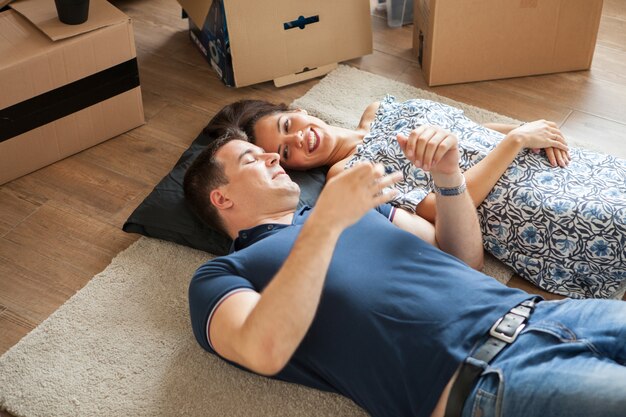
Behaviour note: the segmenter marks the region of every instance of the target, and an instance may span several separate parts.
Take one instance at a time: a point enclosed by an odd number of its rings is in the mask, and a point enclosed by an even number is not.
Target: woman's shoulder
[[[374,102],[368,105],[362,115],[356,130],[366,134],[366,135],[381,127],[385,127],[397,120],[404,120],[430,113],[436,110],[441,104],[427,99],[419,98],[414,98],[402,101],[397,101],[395,97],[388,94],[379,101]]]
[[[352,154],[347,157],[339,161],[330,167],[327,173],[326,178],[327,181],[340,173],[344,170],[346,165],[350,159],[355,155],[353,154]]]
[[[364,111],[357,127],[357,130],[369,131],[371,124],[374,120],[376,116],[378,110],[380,106],[380,101],[376,101],[368,105]]]

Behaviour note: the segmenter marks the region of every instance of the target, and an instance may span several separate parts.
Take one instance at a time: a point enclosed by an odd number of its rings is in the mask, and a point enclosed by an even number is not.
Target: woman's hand
[[[540,120],[532,122],[526,123],[510,131],[507,137],[512,137],[519,141],[524,148],[530,148],[535,153],[539,153],[543,148],[550,163],[553,167],[557,166],[564,167],[568,165],[571,159],[566,141],[556,123],[544,120]]]
[[[430,171],[434,174],[440,174],[447,175],[459,172],[459,159],[458,140],[456,136],[450,132],[438,126],[427,125],[423,125],[410,132],[408,137],[401,134],[396,135],[398,142],[407,159],[412,162],[415,166],[426,171]]]

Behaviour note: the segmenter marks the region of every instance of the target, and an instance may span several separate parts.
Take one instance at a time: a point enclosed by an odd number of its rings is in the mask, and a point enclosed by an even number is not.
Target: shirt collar
[[[300,224],[303,222],[305,215],[311,208],[308,206],[303,206],[294,213],[291,224],[268,223],[255,226],[251,228],[242,230],[239,232],[238,236],[232,243],[229,253],[241,250],[264,238],[273,234],[282,229],[295,225]]]

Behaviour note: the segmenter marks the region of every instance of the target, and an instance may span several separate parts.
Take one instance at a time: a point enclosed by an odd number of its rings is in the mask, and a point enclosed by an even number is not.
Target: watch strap
[[[457,196],[463,194],[467,189],[465,177],[462,174],[462,180],[461,184],[455,187],[439,187],[433,183],[433,191],[437,194],[443,196]]]

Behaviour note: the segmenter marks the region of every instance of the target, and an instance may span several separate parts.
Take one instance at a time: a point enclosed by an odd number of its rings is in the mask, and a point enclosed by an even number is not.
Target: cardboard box
[[[190,36],[226,85],[239,87],[271,80],[278,86],[289,84],[322,75],[335,68],[338,62],[372,53],[371,15],[368,1],[360,0],[264,0],[177,0],[189,17]]]
[[[127,16],[104,0],[91,0],[88,22],[78,25],[66,25],[58,21],[54,1],[38,0],[22,0],[10,3],[12,9],[0,13],[0,184],[28,173],[127,131],[144,123],[143,110],[136,59],[136,53],[131,22]]]
[[[419,0],[415,0],[413,46],[429,86],[587,69],[591,66],[602,9],[602,0]]]

